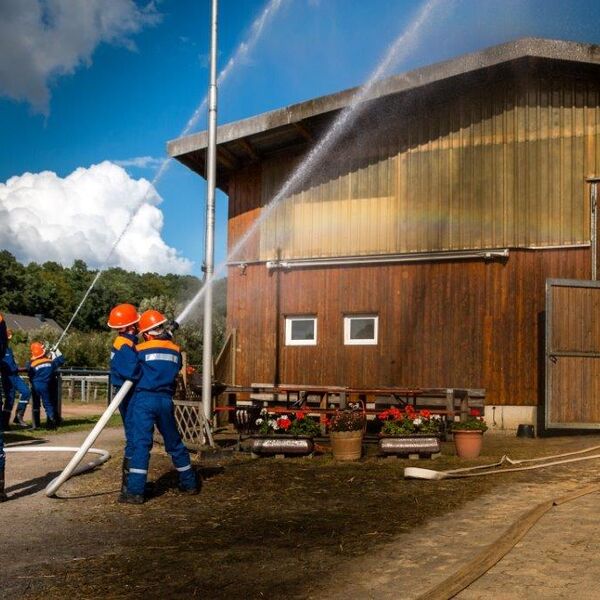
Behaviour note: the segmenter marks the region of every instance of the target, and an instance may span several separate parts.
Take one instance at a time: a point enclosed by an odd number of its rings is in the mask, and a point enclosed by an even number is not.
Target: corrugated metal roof
[[[353,88],[337,93],[317,98],[218,127],[217,136],[218,145],[217,176],[219,187],[226,189],[229,174],[245,166],[284,151],[304,148],[324,130],[335,114],[350,103],[359,88]],[[600,65],[600,47],[596,45],[565,41],[534,38],[525,38],[489,48],[385,79],[375,85],[365,101],[381,100],[403,94],[453,78],[475,73],[507,63],[530,58]],[[167,153],[204,177],[205,167],[205,153],[209,135],[205,131],[168,142]]]

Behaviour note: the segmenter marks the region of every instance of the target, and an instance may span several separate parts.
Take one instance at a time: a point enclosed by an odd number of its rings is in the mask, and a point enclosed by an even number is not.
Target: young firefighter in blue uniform
[[[46,426],[47,429],[57,429],[57,422],[49,387],[52,377],[60,366],[66,361],[58,349],[48,357],[44,345],[38,342],[33,342],[30,347],[31,351],[31,360],[27,366],[30,381],[33,389],[40,397],[45,410],[47,419]]]
[[[5,459],[4,444],[3,429],[0,423],[0,503],[8,499],[5,493]],[[6,324],[2,315],[0,312],[0,355],[4,356],[5,353],[8,346],[8,340]]]
[[[2,372],[2,384],[5,396],[4,400],[3,415],[3,421],[5,430],[9,429],[10,418],[17,391],[20,395],[20,399],[18,404],[14,422],[22,427],[28,427],[24,420],[24,415],[31,393],[28,387],[19,375],[19,369],[14,357],[13,352],[9,345],[6,350],[0,367]],[[7,337],[10,343],[12,336],[12,330],[7,330]]]
[[[128,380],[135,382],[139,377],[140,368],[138,363],[137,354],[135,347],[138,341],[138,324],[140,317],[135,307],[130,304],[121,304],[114,307],[110,313],[107,325],[112,329],[116,329],[118,333],[113,342],[110,361],[110,370],[111,384],[118,390]],[[122,493],[126,492],[127,479],[129,464],[132,454],[132,448],[127,430],[127,409],[133,393],[133,388],[119,406],[125,430],[125,447],[122,468]]]
[[[156,310],[149,310],[140,315],[139,328],[145,341],[137,345],[138,358],[141,373],[127,412],[127,429],[130,436],[133,449],[127,482],[127,491],[120,496],[120,502],[140,504],[144,502],[144,493],[153,439],[153,430],[156,425],[164,440],[166,450],[171,456],[173,463],[179,474],[179,486],[182,491],[192,494],[198,493],[198,481],[191,465],[189,454],[182,441],[176,425],[172,400],[176,385],[176,378],[181,368],[182,362],[179,347],[171,341],[171,334],[164,326],[168,320]]]

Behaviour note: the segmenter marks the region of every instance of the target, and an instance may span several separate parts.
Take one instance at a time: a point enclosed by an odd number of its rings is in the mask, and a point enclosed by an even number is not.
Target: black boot
[[[118,501],[119,503],[142,504],[144,503],[145,499],[143,495],[132,494],[126,491],[125,491],[120,494]]]
[[[3,466],[0,470],[0,503],[5,501],[8,500],[7,496],[5,492],[5,473],[4,468]]]
[[[29,427],[25,421],[24,418],[25,409],[18,409],[13,420],[13,423],[18,425],[19,427],[23,428],[27,428]]]
[[[45,429],[46,427],[46,430],[55,430],[57,429],[57,425],[55,420],[50,418],[47,418]]]
[[[41,422],[40,415],[40,409],[35,407],[32,411],[32,429],[39,429],[40,427]]]
[[[5,432],[10,430],[10,421],[11,411],[6,410],[2,410],[2,428]]]

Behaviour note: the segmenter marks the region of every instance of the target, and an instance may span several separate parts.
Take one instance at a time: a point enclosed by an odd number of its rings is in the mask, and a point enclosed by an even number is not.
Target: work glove
[[[62,356],[62,352],[57,348],[53,350],[52,350],[50,354],[51,359],[53,360],[61,356]]]

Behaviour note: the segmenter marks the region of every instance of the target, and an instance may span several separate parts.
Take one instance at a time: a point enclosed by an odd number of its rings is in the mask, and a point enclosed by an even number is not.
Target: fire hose
[[[500,474],[520,471],[540,469],[546,467],[600,458],[600,454],[569,459],[552,461],[543,464],[503,469],[490,470],[499,467],[506,463],[513,465],[517,465],[544,461],[582,454],[600,449],[600,446],[594,446],[589,448],[572,452],[530,459],[514,460],[505,455],[497,462],[489,464],[465,468],[443,471],[439,471],[414,467],[409,467],[404,469],[404,477],[410,479],[439,480],[449,478],[464,478]]]
[[[133,385],[132,381],[126,381],[121,387],[101,417],[86,438],[80,448],[75,448],[75,454],[60,475],[51,481],[46,488],[45,492],[47,497],[53,497],[61,486],[73,475],[77,473],[78,466],[88,452],[92,452],[92,445],[106,425],[108,421],[117,409]],[[106,452],[107,456],[106,461],[111,456]]]
[[[548,511],[554,507],[577,499],[585,495],[600,491],[600,485],[594,484],[577,489],[566,495],[539,504],[519,517],[503,534],[459,570],[420,596],[416,600],[449,600],[466,588],[483,575],[502,559]],[[530,459],[514,460],[505,455],[496,463],[445,471],[439,471],[410,467],[404,470],[404,478],[435,480],[472,477],[539,469],[547,467],[600,458],[599,454],[561,460],[551,460],[587,453],[600,449],[600,445],[581,450],[562,454]],[[539,464],[503,469],[493,469],[505,464],[516,465],[544,461],[551,461]]]

